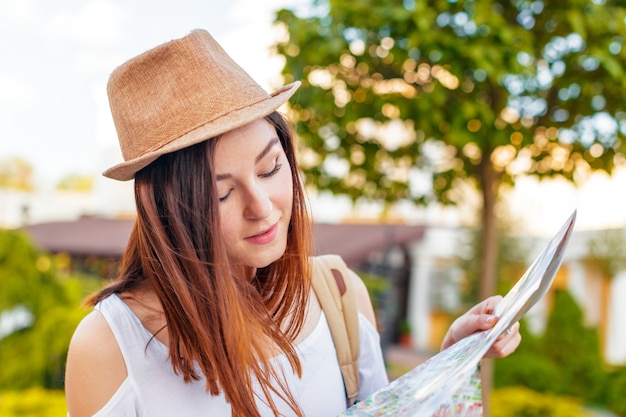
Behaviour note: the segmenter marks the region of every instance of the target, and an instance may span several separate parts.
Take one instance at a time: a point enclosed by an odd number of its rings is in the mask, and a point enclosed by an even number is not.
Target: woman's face
[[[277,260],[285,251],[292,207],[293,193],[291,170],[286,156],[273,125],[263,118],[222,135],[217,142],[214,156],[215,162],[217,189],[219,200],[221,234],[225,241],[228,255],[232,262],[240,262],[247,266],[258,268],[264,267]]]

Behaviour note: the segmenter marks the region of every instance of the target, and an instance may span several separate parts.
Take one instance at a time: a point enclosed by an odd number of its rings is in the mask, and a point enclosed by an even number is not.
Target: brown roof
[[[341,255],[348,265],[355,267],[363,263],[372,252],[383,251],[391,247],[421,240],[424,234],[425,227],[393,224],[314,224],[313,229],[316,253],[323,254],[333,253]]]
[[[134,219],[122,219],[91,217],[83,217],[73,221],[64,221],[35,224],[26,227],[37,244],[52,252],[62,252],[80,256],[105,256],[120,257],[124,250],[134,223]],[[341,255],[350,266],[357,266],[365,261],[370,253],[412,241],[419,241],[423,237],[424,227],[392,224],[325,224],[319,223],[313,225],[314,245],[317,254],[333,253]]]
[[[94,217],[82,217],[73,221],[61,221],[36,224],[27,226],[26,230],[30,233],[37,244],[50,252],[86,256],[121,257],[127,243],[135,219],[121,219]]]

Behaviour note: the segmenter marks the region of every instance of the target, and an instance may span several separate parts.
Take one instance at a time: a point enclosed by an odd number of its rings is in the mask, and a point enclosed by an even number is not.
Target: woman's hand
[[[500,296],[492,296],[473,307],[453,322],[448,331],[442,343],[441,350],[445,349],[462,339],[476,332],[491,329],[497,322],[498,318],[493,313],[496,306],[503,298]],[[497,339],[485,356],[487,358],[500,358],[508,356],[516,350],[521,341],[521,336],[519,332],[519,323],[515,323]]]

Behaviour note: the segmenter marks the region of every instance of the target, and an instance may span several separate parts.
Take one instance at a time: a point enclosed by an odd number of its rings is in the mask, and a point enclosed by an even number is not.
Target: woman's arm
[[[127,375],[125,364],[120,350],[112,332],[102,314],[97,311],[93,311],[81,321],[72,338],[69,349],[66,368],[65,389],[68,411],[70,417],[90,417],[103,407],[110,399],[125,379]]]

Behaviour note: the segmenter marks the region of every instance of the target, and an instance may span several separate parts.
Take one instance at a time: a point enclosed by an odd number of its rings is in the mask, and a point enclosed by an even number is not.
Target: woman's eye
[[[260,176],[264,178],[270,177],[278,173],[282,166],[282,164],[278,162],[279,159],[277,158],[273,167],[270,171],[262,174]]]
[[[232,190],[229,190],[225,195],[221,196],[218,197],[219,201],[222,202],[226,201],[227,199],[230,195]]]

